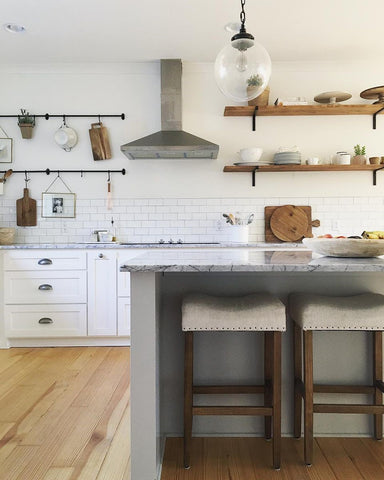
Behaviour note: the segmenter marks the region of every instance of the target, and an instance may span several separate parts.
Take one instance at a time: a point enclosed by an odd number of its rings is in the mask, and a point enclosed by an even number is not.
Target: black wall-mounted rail
[[[114,173],[119,173],[125,176],[126,172],[126,169],[116,170],[60,170],[52,170],[48,168],[44,170],[12,170],[12,174],[31,174],[40,173],[48,175],[55,173],[59,174],[64,173],[80,173],[81,175],[91,173],[105,173],[109,174]],[[0,173],[5,173],[9,170],[5,171],[3,169]]]
[[[93,114],[89,115],[81,114],[51,114],[48,113],[44,114],[29,114],[30,117],[39,118],[45,118],[47,121],[51,118],[63,118],[65,121],[65,118],[70,118],[74,117],[81,118],[97,118],[100,120],[101,116],[103,118],[110,117],[121,118],[121,120],[125,120],[125,113],[117,114],[110,114],[112,115],[106,114],[105,115],[99,114]],[[25,115],[0,115],[0,118],[17,118],[22,117]]]

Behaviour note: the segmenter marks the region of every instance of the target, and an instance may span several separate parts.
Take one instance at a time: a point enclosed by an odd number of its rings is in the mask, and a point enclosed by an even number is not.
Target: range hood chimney
[[[170,60],[161,59],[161,124],[162,130],[158,132],[128,143],[121,146],[121,151],[130,159],[152,159],[189,158],[193,159],[198,158],[205,158],[216,159],[218,154],[219,146],[215,144],[186,132],[182,130],[182,97],[181,86],[182,64],[180,59]]]

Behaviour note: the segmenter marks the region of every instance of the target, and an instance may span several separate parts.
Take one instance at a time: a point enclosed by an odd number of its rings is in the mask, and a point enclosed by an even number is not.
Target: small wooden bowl
[[[370,157],[369,160],[370,164],[380,164],[381,159],[379,158],[381,157]]]

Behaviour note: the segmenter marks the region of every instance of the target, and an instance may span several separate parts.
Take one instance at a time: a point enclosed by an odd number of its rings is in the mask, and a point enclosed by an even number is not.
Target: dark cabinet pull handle
[[[52,260],[47,258],[42,258],[44,259],[40,259],[38,262],[39,265],[50,265],[52,264]]]
[[[39,285],[38,289],[42,291],[46,291],[53,290],[53,289],[52,285],[46,284],[41,284],[43,285]]]
[[[38,323],[41,324],[52,324],[53,322],[53,320],[52,319],[47,317],[42,317],[44,318],[39,319]]]

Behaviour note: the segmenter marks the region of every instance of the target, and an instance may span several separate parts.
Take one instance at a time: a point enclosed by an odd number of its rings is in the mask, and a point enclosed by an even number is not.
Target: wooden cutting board
[[[265,207],[265,241],[270,243],[291,242],[296,242],[300,241],[305,237],[313,238],[312,230],[312,226],[319,226],[320,222],[317,220],[312,221],[312,212],[310,206],[303,206],[285,205],[283,206],[269,206]]]
[[[109,140],[108,132],[101,122],[99,123],[92,123],[89,132],[92,150],[94,160],[104,160],[112,158]]]
[[[17,221],[17,226],[37,226],[37,217],[36,200],[29,197],[29,192],[28,188],[24,188],[24,196],[16,201]]]

